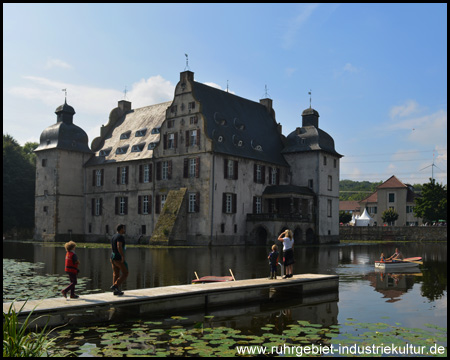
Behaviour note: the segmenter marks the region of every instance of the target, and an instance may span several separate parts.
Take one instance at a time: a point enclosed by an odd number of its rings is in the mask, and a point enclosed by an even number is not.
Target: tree
[[[422,196],[415,199],[414,216],[422,218],[426,222],[438,222],[439,220],[443,220],[447,221],[447,188],[441,184],[435,182],[435,180],[430,178],[430,182],[423,185],[422,192]]]
[[[30,229],[34,227],[34,207],[35,185],[35,166],[32,151],[34,144],[28,145],[26,152],[12,136],[3,134],[3,231],[6,232],[14,228],[19,229]]]
[[[345,224],[351,221],[352,219],[352,215],[343,211],[339,211],[339,222]]]
[[[397,220],[399,216],[397,212],[393,209],[388,209],[383,212],[381,217],[382,217],[383,222],[387,223],[391,225]]]

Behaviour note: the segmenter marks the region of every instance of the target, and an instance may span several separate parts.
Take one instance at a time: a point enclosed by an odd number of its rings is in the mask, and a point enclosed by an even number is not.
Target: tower
[[[84,130],[73,124],[74,109],[66,102],[56,109],[57,122],[47,128],[41,133],[39,146],[35,149],[36,157],[36,180],[35,203],[35,233],[34,238],[38,240],[55,241],[64,241],[82,239],[84,232],[85,199],[84,194],[85,181],[84,176],[84,164],[93,154],[88,145],[88,137]]]

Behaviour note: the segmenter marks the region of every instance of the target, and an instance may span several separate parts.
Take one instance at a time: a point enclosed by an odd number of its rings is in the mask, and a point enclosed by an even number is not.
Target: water
[[[281,327],[296,320],[305,320],[323,325],[344,324],[352,319],[362,323],[376,323],[381,322],[392,325],[399,324],[406,327],[423,329],[430,325],[447,328],[447,243],[345,243],[338,245],[296,247],[294,273],[336,274],[340,276],[338,298],[326,297],[307,304],[293,298],[280,303],[257,306],[253,304],[214,311],[216,318],[222,320],[224,325],[237,329],[255,331],[267,322],[276,323],[282,318],[288,319]],[[232,269],[236,279],[260,278],[269,276],[268,254],[270,247],[224,247],[156,248],[127,246],[126,257],[131,272],[122,290],[164,286],[190,283],[195,278],[194,271],[200,276],[212,275],[221,276],[229,275],[228,269]],[[37,275],[56,274],[65,279],[64,266],[65,251],[62,245],[3,241],[3,258],[16,259],[33,263],[43,263],[42,267],[35,269]],[[84,248],[80,246],[75,250],[80,260],[80,277],[86,277],[90,279],[78,293],[108,291],[112,281],[112,270],[109,262],[110,248]],[[398,246],[405,257],[422,256],[425,264],[413,273],[401,274],[386,274],[374,270],[374,261],[379,259],[380,253],[391,255]],[[179,315],[175,309],[173,315]],[[54,296],[60,296],[57,291]]]

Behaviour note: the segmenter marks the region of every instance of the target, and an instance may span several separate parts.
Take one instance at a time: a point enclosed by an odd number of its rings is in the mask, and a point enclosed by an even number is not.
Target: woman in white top
[[[278,241],[283,242],[283,254],[285,270],[286,274],[282,279],[291,278],[293,275],[293,264],[295,263],[294,256],[293,247],[294,243],[293,234],[291,230],[287,229],[278,237]]]

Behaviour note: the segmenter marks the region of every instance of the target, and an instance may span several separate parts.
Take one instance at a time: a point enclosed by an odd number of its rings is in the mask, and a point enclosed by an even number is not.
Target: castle
[[[94,139],[89,147],[87,133],[73,123],[74,109],[66,103],[56,108],[57,122],[42,131],[36,153],[35,239],[51,241],[105,241],[112,236],[118,223],[126,224],[126,235],[129,242],[176,245],[239,245],[248,244],[265,245],[273,242],[285,228],[293,229],[296,244],[339,242],[339,162],[342,155],[336,152],[332,137],[318,127],[319,113],[310,107],[302,112],[302,125],[286,137],[281,133],[281,125],[276,122],[272,101],[268,98],[255,102],[195,81],[193,71],[184,71],[180,75],[172,101],[134,109],[129,101],[121,100],[110,113],[108,123],[100,128],[100,136]]]

